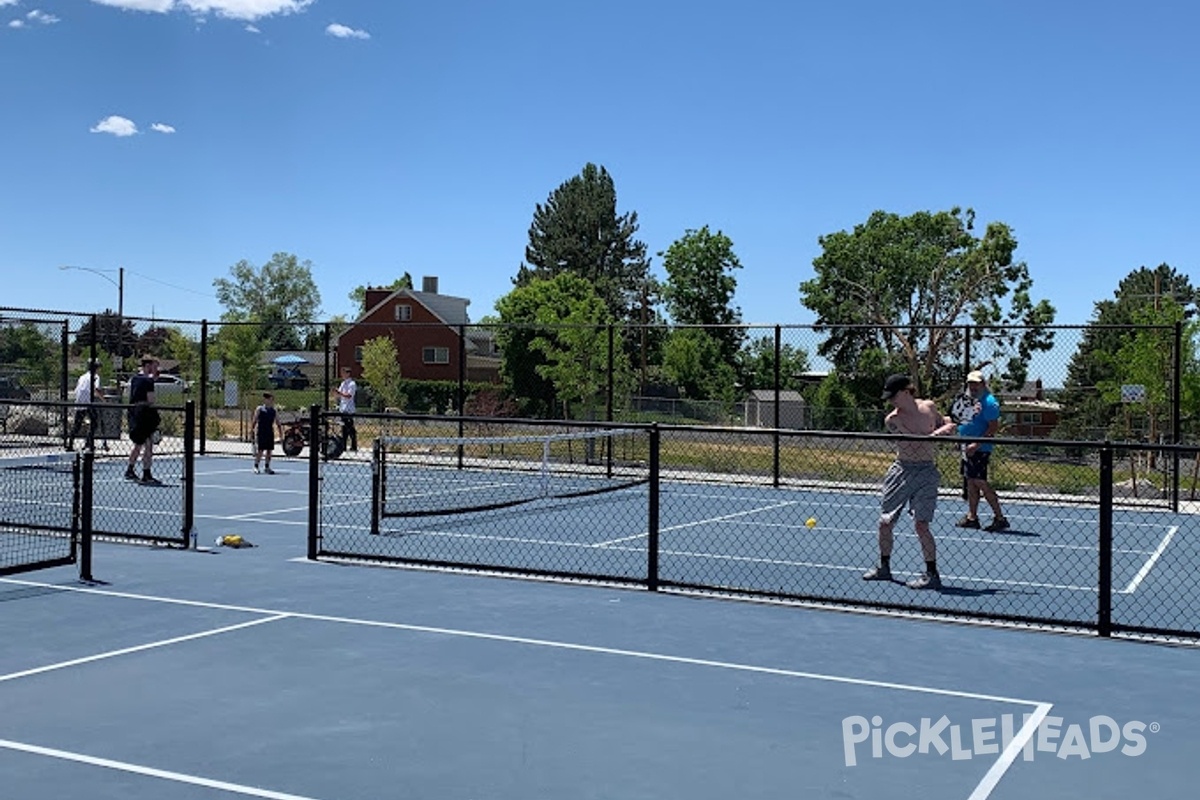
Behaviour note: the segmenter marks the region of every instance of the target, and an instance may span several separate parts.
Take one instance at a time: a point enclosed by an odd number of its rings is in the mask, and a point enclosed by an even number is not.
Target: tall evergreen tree
[[[566,181],[550,194],[545,204],[537,204],[529,231],[529,243],[513,284],[520,289],[538,280],[549,279],[568,271],[588,281],[604,301],[613,319],[619,322],[638,322],[641,315],[641,299],[649,281],[646,245],[635,238],[638,229],[637,212],[617,213],[617,197],[613,180],[605,168],[588,163],[580,174]]]

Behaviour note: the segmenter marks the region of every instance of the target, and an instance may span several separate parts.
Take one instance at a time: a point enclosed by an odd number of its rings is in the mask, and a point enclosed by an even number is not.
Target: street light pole
[[[98,275],[118,287],[118,309],[117,344],[118,352],[114,354],[117,359],[124,359],[120,351],[123,344],[123,298],[124,270],[123,266],[116,269],[118,273],[118,281],[114,280],[106,274],[115,270],[109,269],[101,269],[72,265],[60,265],[59,270],[76,270],[90,272]],[[120,368],[120,361],[117,366]]]

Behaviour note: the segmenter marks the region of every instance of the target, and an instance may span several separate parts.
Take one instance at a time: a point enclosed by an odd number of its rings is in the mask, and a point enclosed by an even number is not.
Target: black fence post
[[[1171,443],[1175,445],[1182,444],[1181,415],[1182,394],[1181,390],[1182,366],[1183,322],[1177,321],[1174,328],[1173,378],[1172,395],[1172,434]],[[1180,476],[1181,459],[1179,449],[1173,449],[1171,457],[1172,461],[1172,511],[1177,514],[1179,510],[1181,481]]]
[[[649,481],[648,518],[647,587],[649,591],[659,591],[659,554],[660,472],[660,431],[657,423],[651,423],[649,431]]]
[[[184,418],[183,488],[184,493],[183,502],[183,521],[182,530],[185,548],[189,546],[188,538],[193,534],[194,518],[196,417],[194,400],[190,399],[185,403]],[[196,544],[193,538],[192,545]]]
[[[209,378],[208,351],[208,320],[201,320],[201,326],[199,380],[200,384],[199,441],[199,451],[201,455],[206,454]]]
[[[371,490],[371,527],[370,531],[372,535],[379,535],[380,531],[381,502],[382,462],[383,444],[381,438],[375,438],[372,447]]]
[[[77,456],[74,463],[76,495],[76,512],[73,516],[73,526],[77,532],[80,548],[79,575],[81,581],[94,582],[92,566],[93,554],[93,507],[94,485],[93,477],[94,461],[94,453],[88,448],[83,451],[82,460]]]
[[[60,399],[64,401],[68,400],[69,394],[69,319],[64,319],[61,326],[61,356]],[[70,409],[64,404],[60,411],[60,420],[62,432],[62,443],[65,448],[70,431],[68,425]]]
[[[318,552],[320,496],[320,438],[317,431],[323,430],[322,407],[316,403],[309,408],[310,420],[309,465],[308,488],[308,526],[307,559],[316,560]]]
[[[322,345],[324,353],[324,359],[322,383],[322,397],[327,398],[330,396],[331,388],[331,357],[330,349],[331,341],[330,326],[327,322],[322,325]]]
[[[1112,576],[1113,542],[1112,517],[1113,509],[1113,450],[1107,441],[1100,451],[1100,485],[1098,583],[1098,634],[1103,637],[1111,637],[1112,627]]]
[[[459,324],[458,329],[459,337],[458,360],[458,379],[456,403],[457,407],[457,429],[459,438],[465,436],[465,399],[466,395],[465,388],[466,366],[465,325]],[[460,443],[457,448],[458,469],[462,469],[464,465],[464,446]]]
[[[774,328],[774,357],[773,378],[774,390],[773,451],[773,487],[778,488],[781,482],[780,471],[780,457],[781,439],[778,431],[781,423],[781,326],[777,324]]]
[[[607,326],[607,354],[606,377],[606,420],[610,422],[614,420],[614,364],[615,360],[614,347],[614,324],[610,322]]]

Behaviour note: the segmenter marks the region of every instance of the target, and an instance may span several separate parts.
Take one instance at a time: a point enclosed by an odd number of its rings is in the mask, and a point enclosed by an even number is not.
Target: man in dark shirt
[[[154,381],[158,373],[158,360],[148,355],[141,358],[141,371],[130,380],[130,407],[128,415],[129,437],[133,444],[124,478],[144,485],[161,486],[161,482],[152,476],[153,435],[159,426],[160,420],[159,412],[154,405]],[[142,474],[140,478],[136,475],[135,466],[140,456],[142,463]]]

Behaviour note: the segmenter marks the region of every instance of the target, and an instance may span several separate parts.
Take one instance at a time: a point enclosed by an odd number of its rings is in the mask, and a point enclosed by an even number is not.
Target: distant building
[[[1061,412],[1061,404],[1045,399],[1042,381],[1038,379],[1026,383],[1020,388],[1008,390],[996,390],[995,394],[1001,405],[1002,418],[1000,435],[1012,437],[1049,438],[1058,425]]]
[[[749,393],[745,401],[745,426],[772,428],[776,427],[775,414],[775,391],[771,389],[756,389]],[[778,428],[803,429],[807,427],[805,400],[799,392],[792,390],[779,390],[779,413]]]
[[[499,383],[500,359],[493,331],[471,327],[467,311],[469,299],[439,294],[437,277],[423,277],[421,291],[368,288],[365,295],[365,311],[348,329],[338,336],[334,347],[339,367],[349,365],[355,378],[361,377],[362,349],[366,342],[382,336],[390,338],[395,346],[402,377],[406,379],[457,381],[460,374],[460,358],[465,355],[465,379],[470,381]]]

